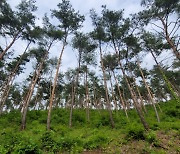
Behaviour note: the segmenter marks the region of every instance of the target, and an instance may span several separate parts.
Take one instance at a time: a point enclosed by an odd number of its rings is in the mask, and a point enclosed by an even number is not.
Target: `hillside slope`
[[[65,109],[54,109],[52,113],[52,124],[51,131],[46,131],[46,125],[47,111],[28,111],[27,127],[25,131],[20,131],[20,120],[21,116],[19,111],[15,111],[5,114],[0,117],[0,153],[4,154],[7,153],[58,153],[68,152],[75,153],[137,153],[180,153],[180,105],[173,101],[163,103],[159,103],[159,109],[161,108],[162,112],[159,110],[161,123],[158,123],[152,106],[146,106],[148,113],[145,114],[146,119],[151,129],[149,132],[145,132],[135,110],[133,109],[128,111],[129,117],[129,121],[127,120],[123,111],[113,111],[113,117],[115,121],[115,129],[111,129],[108,113],[106,110],[90,110],[90,122],[86,122],[86,110],[74,110],[73,115],[73,128],[68,128],[69,110]]]

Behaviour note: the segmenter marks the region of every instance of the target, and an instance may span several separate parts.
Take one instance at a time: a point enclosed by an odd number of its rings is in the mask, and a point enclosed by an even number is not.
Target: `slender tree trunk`
[[[126,82],[128,86],[128,88],[130,92],[132,98],[135,106],[138,114],[143,125],[146,130],[150,129],[149,128],[149,127],[146,121],[145,120],[145,119],[140,108],[139,109],[139,105],[137,103],[138,101],[134,94],[132,89],[130,85],[124,70],[120,61],[119,60],[121,71],[122,69],[123,75],[125,78]]]
[[[34,109],[35,110],[38,104],[38,96],[39,92],[38,92],[40,88],[40,82],[38,82],[37,91],[35,98],[35,102]]]
[[[36,76],[33,82],[32,83],[28,97],[26,100],[26,102],[24,102],[25,106],[23,110],[22,118],[21,125],[21,130],[24,130],[26,126],[26,117],[29,104],[34,91],[34,89],[38,79],[39,79],[41,73],[41,69],[42,70],[45,59],[47,57],[48,53],[48,51],[45,56],[41,62],[39,67],[36,73]]]
[[[75,85],[73,87],[74,90],[72,92],[72,100],[70,112],[69,125],[70,129],[72,126],[72,121],[73,107],[75,99],[76,95],[75,97],[76,93],[76,89],[78,88],[79,77],[81,62],[81,54],[79,54],[78,67],[76,78]]]
[[[164,73],[159,64],[153,52],[151,51],[150,51],[155,61],[157,66],[158,66],[160,72],[168,88],[171,94],[175,99],[179,104],[180,102],[180,101],[178,97],[174,91],[170,83],[170,82]]]
[[[116,127],[115,126],[112,114],[111,105],[109,100],[108,89],[107,85],[105,72],[104,68],[103,59],[101,46],[101,42],[99,42],[100,55],[101,63],[101,68],[103,73],[104,83],[106,95],[107,106],[109,113],[111,124],[112,128]]]
[[[36,72],[35,70],[30,84],[29,83],[29,87],[27,93],[24,97],[22,103],[21,113],[23,114],[26,104],[27,100],[28,100],[31,89],[31,87],[36,77]]]
[[[85,84],[86,94],[86,112],[87,122],[91,121],[90,120],[89,109],[89,101],[90,103],[89,98],[89,94],[88,83],[87,78],[88,80],[88,69],[86,64],[85,80]]]
[[[29,45],[32,43],[30,42],[29,42],[24,52],[21,56],[15,67],[12,72],[11,72],[9,76],[6,84],[5,85],[2,96],[0,100],[0,107],[1,105],[0,110],[0,115],[1,113],[1,107],[2,109],[4,105],[7,98],[9,94],[10,89],[12,85],[16,75],[16,73],[22,61],[23,57],[24,56],[26,52],[29,47]]]
[[[70,113],[69,124],[70,129],[72,126],[72,118],[73,108],[75,96],[74,97],[75,94],[74,89],[75,91],[74,84],[74,80],[73,78],[72,85],[72,90],[71,94],[72,92],[72,97],[70,109]]]
[[[21,130],[24,130],[26,126],[26,117],[29,104],[34,91],[34,89],[38,79],[39,79],[41,72],[43,68],[43,65],[48,55],[50,49],[52,45],[52,43],[51,43],[48,48],[48,49],[45,53],[45,54],[40,63],[38,68],[35,72],[35,76],[34,81],[33,79],[27,96],[24,103],[24,106],[22,114],[21,126]]]
[[[7,51],[10,49],[15,42],[19,34],[19,32],[17,32],[11,42],[6,48],[7,49],[2,50],[4,51],[0,53],[0,60],[2,60]]]
[[[132,99],[134,103],[134,105],[137,111],[139,117],[145,129],[145,130],[149,130],[149,127],[146,121],[140,108],[138,105],[137,101],[138,103],[138,101],[130,85],[128,80],[124,69],[121,62],[118,52],[116,48],[116,46],[114,42],[113,41],[115,51],[117,55],[119,58],[118,59],[120,60],[118,60],[120,68],[122,72],[126,82],[131,95]]]
[[[122,93],[121,91],[122,98],[124,101],[125,106],[127,109],[125,110],[129,110],[130,108],[130,103],[126,100],[124,90],[123,86],[122,88]]]
[[[60,56],[58,60],[56,71],[55,77],[54,80],[53,87],[50,100],[48,113],[47,122],[47,130],[50,130],[50,122],[52,107],[54,98],[56,85],[58,77],[59,70],[60,66],[63,53],[66,45],[66,40],[63,44],[62,50],[61,51]]]
[[[128,119],[129,119],[127,111],[124,100],[122,96],[122,95],[118,81],[115,75],[115,73],[116,72],[112,71],[113,75],[114,78],[117,86],[119,95],[120,97],[120,101],[123,107],[125,114],[127,118]]]
[[[113,88],[112,79],[110,71],[108,72],[110,77],[110,82],[112,95],[113,100],[114,102],[116,112],[117,110],[117,103],[114,92]]]
[[[143,99],[139,90],[138,86],[137,86],[135,78],[133,76],[133,79],[135,87],[136,90],[140,99],[141,109],[143,106],[143,108],[145,112],[146,114],[147,112],[147,111],[143,101]]]
[[[132,85],[133,83],[133,88],[134,86],[135,90],[132,88],[133,92],[134,91],[134,95],[136,95],[136,92],[135,91],[136,90],[140,99],[140,103],[139,103],[142,111],[142,106],[145,112],[146,113],[147,113],[146,109],[144,105],[143,100],[138,87],[136,83],[136,80],[134,76],[133,72],[130,68],[128,58],[126,58],[127,64],[128,69],[131,76],[133,80]],[[138,102],[139,102],[139,101],[137,98]]]
[[[155,105],[156,103],[154,99],[150,89],[149,86],[148,86],[143,73],[140,66],[139,60],[137,58],[137,61],[138,67],[142,77],[143,81],[148,92],[149,97],[151,101],[155,111],[158,123],[159,122],[160,122],[159,114],[158,113],[157,109]]]

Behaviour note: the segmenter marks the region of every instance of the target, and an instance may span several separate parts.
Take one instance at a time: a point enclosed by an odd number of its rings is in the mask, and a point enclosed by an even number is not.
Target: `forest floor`
[[[129,119],[128,121],[123,111],[113,111],[113,116],[115,123],[115,127],[113,130],[110,124],[108,112],[105,110],[90,110],[90,121],[86,121],[86,110],[80,109],[73,110],[73,128],[68,128],[69,116],[69,109],[55,109],[52,111],[51,124],[51,131],[46,131],[46,125],[47,111],[28,111],[27,118],[27,125],[26,130],[20,132],[20,127],[21,115],[19,111],[13,111],[9,113],[6,113],[0,116],[0,154],[10,153],[15,154],[17,153],[22,154],[30,153],[28,154],[50,154],[57,153],[55,154],[66,153],[99,154],[103,153],[112,154],[133,154],[131,153],[140,154],[180,154],[180,104],[172,100],[173,101],[159,103],[158,111],[161,122],[157,122],[155,113],[152,106],[146,106],[147,113],[144,113],[146,121],[148,122],[150,129],[149,131],[145,131],[141,123],[135,110],[134,109],[128,110]],[[160,110],[161,107],[162,113]]]

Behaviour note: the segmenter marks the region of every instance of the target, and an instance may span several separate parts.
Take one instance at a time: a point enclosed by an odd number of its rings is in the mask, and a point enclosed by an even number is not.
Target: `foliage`
[[[52,153],[65,152],[80,153],[84,150],[92,150],[103,149],[108,151],[110,146],[112,152],[115,146],[119,147],[128,145],[128,143],[135,141],[137,142],[142,141],[153,146],[153,150],[147,148],[143,150],[151,152],[153,151],[158,152],[158,147],[162,146],[161,141],[158,137],[157,133],[164,131],[165,132],[174,132],[178,135],[172,138],[174,140],[178,136],[179,124],[179,115],[174,113],[178,113],[179,105],[176,104],[174,100],[168,102],[164,103],[160,103],[160,106],[163,111],[160,115],[161,117],[161,122],[157,123],[154,112],[151,106],[147,106],[148,113],[146,117],[150,125],[151,131],[144,131],[142,124],[141,125],[134,109],[129,111],[129,120],[131,121],[133,118],[133,122],[129,122],[128,121],[123,111],[119,111],[113,112],[113,116],[117,124],[115,129],[112,129],[109,122],[108,113],[106,110],[101,110],[100,113],[96,110],[90,110],[90,118],[91,120],[88,124],[85,119],[85,111],[79,109],[74,111],[73,124],[74,124],[73,128],[68,128],[69,110],[63,109],[55,109],[52,116],[52,124],[51,131],[46,131],[45,123],[41,120],[46,119],[47,111],[31,111],[28,113],[27,130],[19,132],[20,119],[20,115],[19,111],[15,111],[1,115],[0,120],[1,124],[0,128],[0,153]],[[174,149],[178,149],[175,145]]]
[[[135,124],[131,124],[127,132],[127,137],[126,135],[127,139],[144,140],[145,139],[144,132],[144,130],[142,126],[137,125],[137,123],[133,123]]]

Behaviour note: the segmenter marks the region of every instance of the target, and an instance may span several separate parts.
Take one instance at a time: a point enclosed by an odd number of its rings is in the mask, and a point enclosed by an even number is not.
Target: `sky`
[[[92,8],[96,10],[97,13],[100,13],[102,9],[101,8],[102,5],[106,5],[108,9],[115,10],[120,10],[124,9],[124,17],[128,17],[131,14],[136,13],[142,10],[142,8],[140,4],[142,0],[70,0],[70,2],[75,10],[80,12],[80,14],[84,15],[86,19],[84,23],[84,27],[82,29],[83,32],[88,32],[92,30],[92,26],[89,12]],[[61,0],[36,0],[36,5],[39,9],[34,13],[37,17],[36,24],[40,26],[42,25],[42,18],[46,12],[48,15],[50,15],[50,10],[56,9],[57,8],[57,4],[61,2]],[[77,66],[76,56],[76,52],[72,50],[73,49],[69,47],[67,48],[66,48],[62,59],[62,65],[60,69],[60,71],[64,71],[68,68],[73,68]],[[144,58],[143,62],[143,66],[146,67],[150,67],[155,63],[150,55],[146,55]],[[23,42],[19,41],[19,43],[17,43],[13,46],[16,50],[20,54],[26,46],[27,45]],[[61,48],[61,44],[55,44],[52,51],[52,55],[50,56],[55,56],[59,57],[58,52]],[[18,5],[21,0],[7,0],[8,2],[13,8]],[[26,66],[29,67],[31,66]]]

